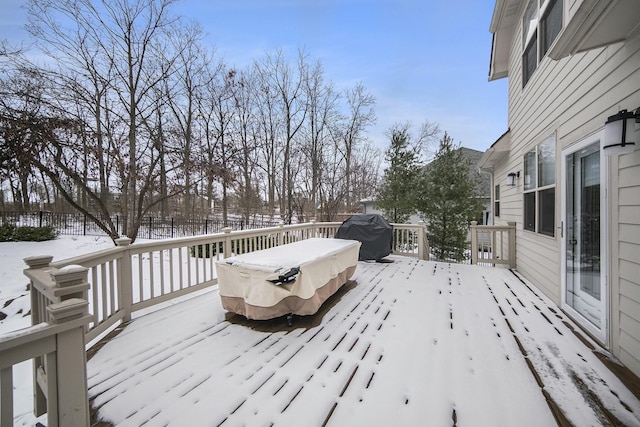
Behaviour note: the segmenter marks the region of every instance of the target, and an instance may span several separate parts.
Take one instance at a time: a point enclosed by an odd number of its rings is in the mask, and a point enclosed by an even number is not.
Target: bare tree
[[[278,95],[269,85],[269,75],[265,72],[261,72],[260,65],[256,62],[254,65],[257,80],[256,85],[256,89],[254,93],[256,106],[256,124],[255,133],[260,160],[258,163],[258,167],[263,170],[266,178],[265,191],[267,206],[270,212],[273,212],[276,206],[277,181],[278,162],[280,147],[278,143],[279,135],[281,134],[282,124],[278,115]]]
[[[228,69],[221,64],[207,81],[205,93],[200,102],[199,113],[203,118],[205,129],[204,136],[207,156],[211,167],[208,177],[208,185],[211,185],[211,193],[214,180],[220,180],[222,195],[221,199],[223,222],[226,227],[228,220],[228,200],[229,192],[233,185],[235,161],[238,149],[234,144],[234,139],[231,134],[236,112],[234,106],[233,86],[236,84],[235,79],[236,70]]]
[[[31,173],[31,167],[32,159],[38,155],[38,147],[32,142],[30,125],[36,121],[43,108],[40,102],[44,86],[46,82],[41,74],[36,70],[25,70],[10,73],[4,72],[0,82],[0,138],[3,142],[0,146],[0,170],[4,178],[10,182],[14,202],[22,209],[30,210],[30,201],[29,180]]]
[[[309,210],[315,218],[320,196],[319,192],[323,175],[323,171],[327,165],[326,159],[324,155],[325,148],[330,141],[330,126],[337,121],[339,116],[338,109],[339,94],[335,91],[332,83],[325,83],[323,70],[320,63],[316,63],[310,70],[305,81],[305,86],[307,105],[307,130],[306,143],[302,150],[307,160],[307,178],[301,184],[305,188],[311,205]],[[302,204],[304,200],[299,200],[297,204]]]
[[[95,124],[94,129],[98,139],[103,138],[105,118],[109,117],[110,143],[100,142],[95,147],[109,146],[118,174],[121,211],[126,214],[122,223],[123,233],[135,240],[143,216],[158,200],[151,197],[159,163],[159,156],[154,153],[154,141],[147,125],[157,110],[157,100],[153,92],[172,70],[181,48],[173,49],[174,55],[168,56],[168,41],[175,33],[176,18],[171,16],[169,10],[174,0],[99,1],[85,0],[28,0],[29,31],[39,41],[42,48],[61,68],[61,75],[83,75],[86,81],[81,84],[93,102]],[[99,166],[102,187],[107,189],[113,180],[105,167]],[[125,135],[124,150],[120,150],[121,135]],[[99,158],[107,157],[103,151]]]
[[[234,134],[237,140],[238,153],[237,162],[240,178],[237,182],[237,191],[240,201],[240,207],[245,220],[249,221],[251,210],[260,206],[257,185],[254,185],[254,173],[257,161],[256,156],[256,140],[259,134],[255,118],[256,106],[254,99],[257,83],[256,77],[253,68],[247,71],[240,71],[236,74],[233,89],[233,96],[235,109]]]
[[[193,215],[194,205],[192,198],[193,189],[194,167],[193,157],[196,146],[194,142],[194,127],[198,126],[198,111],[199,97],[203,97],[206,87],[207,72],[211,62],[210,56],[199,43],[202,36],[202,31],[199,25],[191,25],[179,30],[174,40],[178,54],[178,58],[175,63],[176,72],[165,80],[166,101],[171,113],[175,127],[174,134],[178,140],[176,146],[183,183],[183,203],[182,210],[188,218]]]
[[[307,73],[304,52],[299,51],[295,70],[287,61],[280,49],[274,54],[267,54],[257,68],[263,82],[267,82],[269,89],[275,91],[281,111],[283,123],[283,154],[281,166],[283,170],[282,177],[282,196],[280,200],[280,210],[285,216],[285,221],[291,224],[293,208],[293,197],[294,185],[292,165],[292,157],[294,140],[297,136],[305,121],[307,111],[304,96],[304,83]]]
[[[358,83],[354,88],[345,90],[345,97],[347,102],[348,114],[345,126],[342,133],[343,144],[341,148],[345,161],[346,200],[347,209],[350,209],[353,202],[351,187],[352,179],[352,159],[354,151],[359,143],[365,139],[366,128],[375,123],[376,119],[375,113],[373,107],[375,104],[375,97],[368,92],[362,83]]]

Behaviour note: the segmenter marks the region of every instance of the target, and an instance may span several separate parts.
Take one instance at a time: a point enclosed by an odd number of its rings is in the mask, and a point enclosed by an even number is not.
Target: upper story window
[[[547,52],[554,41],[562,29],[562,10],[563,0],[530,0],[524,13],[522,26],[523,42],[523,85],[524,87],[532,75],[541,59]]]
[[[538,145],[531,151],[524,155],[524,207],[523,229],[554,237],[555,233],[555,183],[556,179],[555,156],[556,145],[555,136],[551,136]]]

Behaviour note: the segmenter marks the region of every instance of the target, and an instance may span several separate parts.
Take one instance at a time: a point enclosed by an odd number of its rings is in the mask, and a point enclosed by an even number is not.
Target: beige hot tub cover
[[[314,238],[228,258],[216,262],[219,290],[223,308],[251,319],[261,320],[274,318],[289,314],[308,315],[316,313],[323,302],[340,288],[355,272],[361,243],[353,240]],[[278,284],[272,283],[293,268],[300,269],[292,282]]]

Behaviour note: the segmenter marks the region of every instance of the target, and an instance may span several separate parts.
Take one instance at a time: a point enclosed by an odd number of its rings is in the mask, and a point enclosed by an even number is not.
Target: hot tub
[[[250,319],[263,320],[290,314],[305,315],[315,314],[325,300],[335,293],[355,273],[361,243],[353,240],[314,238],[227,258],[216,262],[219,289],[222,305],[225,310],[242,315]]]

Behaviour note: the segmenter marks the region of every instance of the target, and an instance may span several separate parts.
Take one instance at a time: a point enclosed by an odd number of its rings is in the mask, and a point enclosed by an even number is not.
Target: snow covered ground
[[[640,402],[572,332],[572,322],[532,286],[504,269],[428,262],[394,256],[392,264],[360,263],[352,282],[312,322],[302,321],[291,329],[284,324],[262,328],[227,314],[221,308],[216,288],[136,319],[124,331],[101,349],[88,363],[90,395],[100,417],[117,425],[290,425],[393,425],[524,425],[541,426],[557,424],[545,399],[545,392],[575,426],[606,425],[605,411],[627,426],[640,426]],[[109,238],[63,237],[55,241],[40,243],[0,243],[0,310],[8,316],[0,322],[0,334],[29,325],[29,302],[22,258],[51,253],[57,260],[113,246]],[[32,425],[30,363],[14,367],[15,425]]]

